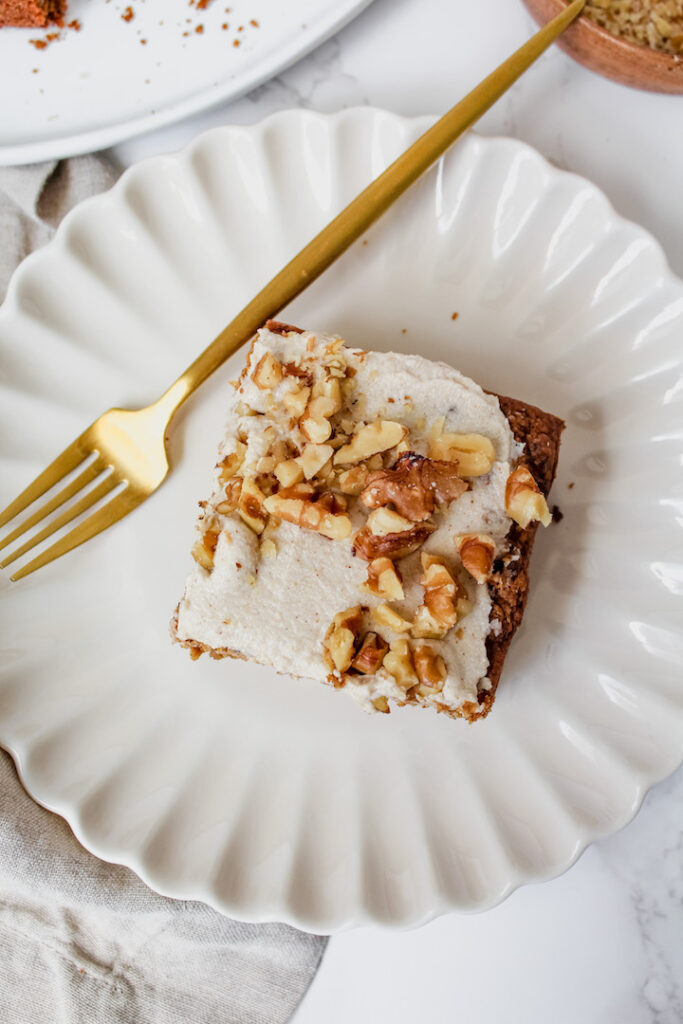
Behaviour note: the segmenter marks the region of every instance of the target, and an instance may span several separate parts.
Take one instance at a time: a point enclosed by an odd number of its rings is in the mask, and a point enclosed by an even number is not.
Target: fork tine
[[[17,538],[30,529],[80,491],[106,468],[99,458],[92,463],[80,474],[48,501],[41,506],[15,529],[0,540],[0,551],[14,542]]]
[[[31,537],[22,545],[14,551],[0,563],[0,569],[2,569],[33,548],[94,504],[117,486],[118,480],[113,472],[88,492],[80,499],[69,507],[46,526]]]
[[[137,497],[128,487],[82,522],[48,549],[17,571],[10,579],[13,582],[17,581],[79,546],[118,521],[139,505],[143,497]]]
[[[85,434],[82,434],[70,445],[44,470],[0,513],[0,526],[4,525],[12,519],[79,465],[91,452],[85,441]]]

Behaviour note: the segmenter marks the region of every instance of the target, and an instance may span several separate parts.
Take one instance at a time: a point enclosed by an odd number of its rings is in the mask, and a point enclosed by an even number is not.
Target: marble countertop
[[[683,1021],[683,769],[651,791],[635,820],[618,834],[592,846],[569,872],[555,881],[517,891],[502,907],[474,916],[450,915],[416,931],[397,933],[368,928],[332,938],[315,981],[295,1017],[295,1024],[339,1024],[351,1021],[445,1024],[458,1018],[478,1024],[679,1024]],[[527,37],[534,27],[519,0],[377,0],[352,24],[296,66],[239,101],[116,147],[111,154],[124,167],[146,156],[177,149],[204,129],[218,124],[254,122],[276,110],[297,106],[326,111],[368,103],[404,114],[439,113],[448,107]],[[644,226],[659,239],[675,272],[683,276],[683,121],[683,98],[635,92],[597,77],[553,49],[479,123],[481,133],[512,135],[533,145],[557,165],[584,175],[602,188],[619,212]]]

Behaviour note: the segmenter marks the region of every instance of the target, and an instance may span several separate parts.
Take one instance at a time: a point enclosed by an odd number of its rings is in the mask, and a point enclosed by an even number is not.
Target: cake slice
[[[419,357],[348,348],[341,339],[269,321],[255,339],[233,395],[208,501],[202,501],[193,550],[194,564],[172,623],[172,636],[196,658],[205,651],[215,658],[237,657],[272,666],[279,672],[325,682],[351,695],[367,712],[387,712],[391,705],[415,704],[474,721],[490,711],[510,642],[521,621],[528,592],[528,565],[536,527],[552,521],[545,498],[554,478],[563,423],[558,418],[519,401],[490,394],[449,366]]]
[[[66,11],[66,0],[0,0],[0,27],[6,26],[23,27],[44,27],[51,22],[60,22]]]

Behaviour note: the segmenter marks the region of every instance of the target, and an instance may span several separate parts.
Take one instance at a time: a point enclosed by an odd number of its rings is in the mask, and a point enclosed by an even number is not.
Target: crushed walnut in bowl
[[[683,95],[683,0],[587,0],[585,11],[564,33],[556,44],[576,61],[593,71],[624,85],[656,92]],[[567,0],[522,0],[539,25],[560,14],[567,4]]]
[[[635,43],[670,54],[683,54],[683,0],[589,0],[585,12],[587,16],[599,25],[614,34]]]

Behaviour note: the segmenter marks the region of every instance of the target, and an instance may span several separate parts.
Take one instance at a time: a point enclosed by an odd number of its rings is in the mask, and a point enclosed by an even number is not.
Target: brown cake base
[[[0,0],[0,27],[45,27],[51,22],[60,22],[66,12],[67,5],[66,0]]]

